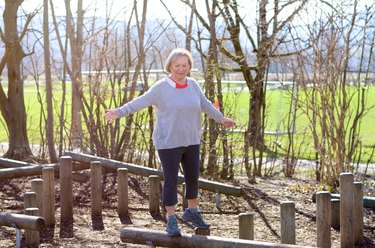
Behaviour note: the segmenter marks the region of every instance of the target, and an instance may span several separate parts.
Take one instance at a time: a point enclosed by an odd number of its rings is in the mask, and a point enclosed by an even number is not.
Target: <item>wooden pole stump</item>
[[[42,170],[42,175],[44,184],[43,187],[43,216],[45,220],[47,228],[55,225],[55,187],[54,168],[52,167],[44,167]]]
[[[42,216],[43,214],[43,179],[39,178],[37,178],[31,180],[31,191],[36,193],[36,203],[38,210],[38,216]]]
[[[353,205],[354,195],[354,177],[352,173],[341,173],[340,176],[340,235],[341,247],[345,248],[348,247],[354,247],[353,219],[354,203]]]
[[[125,218],[129,215],[128,208],[128,169],[124,168],[120,168],[117,170],[118,186],[118,214],[120,218],[121,219]]]
[[[254,214],[249,212],[245,212],[247,213],[240,213],[239,216],[239,239],[255,240],[254,239]]]
[[[208,228],[195,228],[194,231],[195,229],[195,234],[197,235],[210,236],[210,229]]]
[[[331,196],[330,192],[326,191],[321,191],[316,194],[316,207],[317,207],[316,211],[317,233],[317,247],[326,248],[330,248],[331,246]]]
[[[37,207],[36,197],[36,193],[34,192],[26,192],[24,195],[24,209],[30,208],[34,208]]]
[[[188,202],[186,198],[186,186],[185,182],[183,183],[182,184],[182,202],[183,210],[185,211],[188,207]]]
[[[337,230],[341,229],[340,228],[340,199],[331,199],[331,227],[332,227]]]
[[[27,230],[26,228],[25,233],[25,242],[27,246],[38,246],[40,243],[40,233],[39,231]],[[38,208],[26,208],[25,211],[26,215],[35,216],[37,216],[38,212],[39,212]]]
[[[354,214],[353,212],[354,218],[354,236],[355,244],[358,245],[362,243],[364,236],[363,210],[363,186],[361,182],[354,182]]]
[[[94,161],[90,163],[91,185],[91,214],[93,218],[101,217],[102,215],[102,169],[101,162],[95,161]]]
[[[159,209],[160,201],[160,180],[159,176],[155,175],[151,175],[150,177],[149,175],[149,212],[153,215],[160,214],[160,207]]]
[[[284,244],[294,244],[296,243],[295,224],[295,203],[292,201],[283,201],[285,202],[281,202],[280,210],[281,228],[281,243]]]
[[[65,223],[73,221],[73,191],[72,186],[73,182],[72,177],[72,161],[71,157],[68,156],[64,156],[60,158],[60,196],[61,212],[60,221],[63,226]]]

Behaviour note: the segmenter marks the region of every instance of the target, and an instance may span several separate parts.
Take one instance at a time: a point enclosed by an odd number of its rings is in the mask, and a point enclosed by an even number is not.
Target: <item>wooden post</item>
[[[33,208],[37,207],[36,198],[36,193],[34,192],[26,192],[24,195],[24,209],[29,208]]]
[[[128,208],[128,169],[124,168],[120,168],[117,170],[118,186],[118,214],[120,218],[121,219],[122,219],[129,215]]]
[[[361,182],[354,182],[354,227],[353,225],[354,232],[354,236],[355,244],[358,245],[362,243],[364,236],[363,231],[364,233],[363,213],[363,186]]]
[[[44,184],[43,187],[43,216],[45,220],[47,228],[55,225],[55,187],[54,168],[52,167],[44,167],[42,170],[42,175]]]
[[[188,207],[188,202],[186,198],[186,186],[185,182],[183,183],[182,184],[182,205],[184,212]]]
[[[160,180],[159,176],[154,175],[150,175],[149,178],[149,212],[152,214],[159,214],[160,212],[159,203],[160,205]]]
[[[341,229],[340,228],[340,199],[331,199],[331,227],[332,227],[337,230]]]
[[[239,239],[254,240],[254,214],[249,212],[245,212],[247,213],[240,213],[239,216]]]
[[[73,193],[72,186],[73,182],[72,177],[72,161],[71,157],[67,156],[60,157],[60,201],[61,207],[60,224],[63,228],[69,225],[73,222]]]
[[[330,196],[331,198],[330,192],[326,191],[321,191],[316,193],[316,200],[317,204],[316,205],[317,209],[316,211],[317,233],[317,247],[326,248],[330,248],[331,246],[331,203]]]
[[[197,227],[193,230],[195,230],[195,234],[197,235],[210,236],[210,228],[197,228]]]
[[[38,246],[40,242],[40,233],[39,231],[27,230],[26,228],[25,233],[25,242],[27,246],[31,246],[35,245]],[[25,211],[26,215],[34,216],[38,216],[37,215],[39,211],[38,208],[26,208]]]
[[[352,173],[341,173],[340,176],[340,235],[341,247],[354,247],[353,219],[353,211],[354,203],[353,205],[354,195],[354,177]]]
[[[90,163],[91,185],[91,213],[92,217],[101,217],[102,215],[102,169],[101,162],[97,161],[94,161]]]
[[[39,178],[37,178],[31,180],[31,191],[36,193],[36,205],[38,209],[38,213],[37,216],[42,216],[43,214],[43,179]]]
[[[281,243],[284,244],[294,244],[296,243],[295,224],[295,203],[292,201],[283,201],[285,202],[281,202],[280,210],[281,228]]]

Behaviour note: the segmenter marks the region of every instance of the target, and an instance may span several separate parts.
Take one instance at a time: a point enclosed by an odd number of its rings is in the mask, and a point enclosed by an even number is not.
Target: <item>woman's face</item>
[[[185,56],[179,56],[171,63],[169,69],[173,78],[178,79],[182,79],[187,76],[191,68],[190,67],[188,58]]]

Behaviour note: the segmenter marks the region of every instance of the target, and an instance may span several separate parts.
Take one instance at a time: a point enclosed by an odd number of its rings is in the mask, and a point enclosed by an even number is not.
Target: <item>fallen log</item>
[[[70,151],[65,151],[64,156],[68,156],[72,157],[72,160],[81,162],[82,163],[88,163],[95,161],[100,161],[103,167],[108,170],[116,171],[120,168],[127,168],[129,173],[143,176],[158,175],[163,180],[163,172],[156,169],[118,161],[86,154],[83,154]],[[239,197],[243,194],[242,188],[240,187],[212,181],[204,179],[199,179],[199,187],[205,190],[222,193],[228,195]],[[184,182],[184,177],[181,175],[178,176],[178,181],[180,184]]]
[[[41,175],[42,173],[42,169],[47,166],[52,166],[55,170],[56,176],[59,176],[59,164],[53,164],[51,165],[29,165],[21,167],[10,168],[0,169],[0,179],[10,179],[23,177]],[[89,180],[89,176],[85,174],[79,173],[73,173],[73,180],[82,183],[86,182]]]
[[[10,213],[0,212],[0,226],[17,227],[15,228],[21,229],[39,231],[43,229],[45,225],[45,221],[44,218],[37,216],[33,216],[21,214],[16,214]]]
[[[370,197],[364,196],[363,199],[363,207],[367,208],[371,208],[375,209],[375,197]],[[340,199],[340,194],[331,194],[331,199]],[[316,202],[316,192],[314,192],[312,196],[312,200],[315,204]]]
[[[165,247],[184,248],[188,247],[201,248],[209,248],[213,247],[218,248],[288,248],[307,247],[305,246],[292,245],[282,244],[277,244],[273,243],[250,240],[218,237],[212,236],[208,236],[187,234],[183,234],[179,237],[169,237],[166,232],[160,231],[136,228],[123,228],[120,233],[121,241],[125,243],[141,244],[146,245],[152,245],[156,247]]]

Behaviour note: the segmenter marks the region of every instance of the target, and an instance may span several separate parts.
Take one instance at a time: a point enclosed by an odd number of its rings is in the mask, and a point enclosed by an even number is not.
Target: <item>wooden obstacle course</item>
[[[331,245],[331,226],[340,231],[340,241],[341,247],[353,247],[359,244],[363,241],[363,198],[362,183],[358,182],[354,182],[354,177],[352,173],[340,173],[340,190],[341,194],[339,200],[333,201],[331,198],[332,194],[327,191],[321,191],[316,193],[315,197],[317,208],[316,220],[317,224],[317,247],[325,247],[329,248]],[[339,212],[338,209],[338,204],[339,206]]]
[[[115,171],[120,168],[127,168],[129,173],[133,174],[147,177],[151,175],[158,175],[163,180],[163,171],[152,168],[137,165],[118,161],[105,158],[98,157],[91,155],[78,153],[70,151],[66,151],[63,156],[71,156],[73,160],[83,163],[90,163],[93,161],[98,161],[102,163],[103,168],[110,170]],[[219,192],[224,194],[238,197],[242,196],[243,192],[241,187],[234,186],[226,184],[203,179],[199,179],[199,188],[213,192]],[[181,185],[184,181],[184,177],[179,174],[178,181]]]
[[[211,236],[184,234],[180,237],[170,237],[163,231],[158,231],[145,229],[135,228],[123,228],[120,234],[121,240],[126,243],[142,244],[146,245],[151,243],[155,246],[181,248],[191,247],[198,248],[213,248],[211,247],[220,248],[256,248],[285,248],[289,248],[305,247],[307,246],[302,246],[282,244],[276,244],[272,243],[241,239],[226,238]]]

